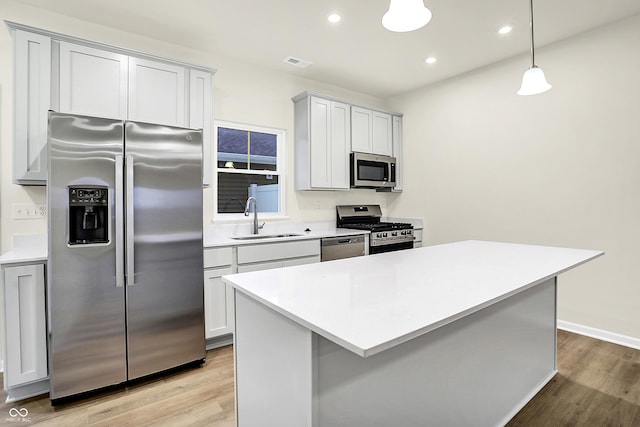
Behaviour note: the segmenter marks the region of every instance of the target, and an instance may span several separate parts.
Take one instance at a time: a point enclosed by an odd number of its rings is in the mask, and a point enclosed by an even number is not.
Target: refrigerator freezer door
[[[129,228],[126,233],[135,240],[127,243],[128,253],[133,247],[134,257],[127,256],[135,265],[126,265],[128,367],[129,380],[205,358],[203,285],[202,207],[202,134],[198,131],[126,121],[125,138],[125,160],[129,181],[125,187],[133,187],[133,193],[125,197],[129,204],[126,209],[133,217],[133,231]]]
[[[116,232],[115,225],[116,202],[115,179],[118,174],[116,158],[122,155],[123,123],[118,121],[50,112],[49,118],[49,171],[47,195],[48,211],[48,263],[47,267],[49,358],[51,387],[50,396],[52,400],[126,381],[125,289],[116,276]],[[84,243],[80,240],[68,245],[71,219],[69,207],[77,189],[82,189],[80,196],[87,198],[96,196],[87,187],[106,192],[108,202],[107,215],[108,221],[99,224],[94,210],[102,207],[87,207],[84,216],[92,221],[77,221],[76,226],[90,232],[97,227],[107,226],[106,243],[101,236],[101,243]],[[86,208],[75,206],[76,210]]]

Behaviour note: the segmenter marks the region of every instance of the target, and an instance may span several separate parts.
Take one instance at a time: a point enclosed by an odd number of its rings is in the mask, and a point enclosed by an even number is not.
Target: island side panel
[[[363,358],[322,337],[318,337],[314,354],[317,377],[315,402],[317,411],[317,427],[384,427],[396,425],[409,426],[502,426],[529,401],[556,372],[556,287],[554,278],[470,315],[412,340],[367,358]]]
[[[234,348],[236,367],[236,411],[238,427],[312,427],[312,387],[313,383],[312,362],[312,342],[314,338],[311,331],[288,319],[269,308],[236,290],[235,295],[235,304],[236,328],[234,336]]]

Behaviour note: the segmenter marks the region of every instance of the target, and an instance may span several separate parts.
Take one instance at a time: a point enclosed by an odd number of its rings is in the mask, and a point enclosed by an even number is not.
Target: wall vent
[[[290,56],[286,58],[285,57],[284,62],[302,69],[309,67],[313,63],[310,61],[298,58],[291,56]]]

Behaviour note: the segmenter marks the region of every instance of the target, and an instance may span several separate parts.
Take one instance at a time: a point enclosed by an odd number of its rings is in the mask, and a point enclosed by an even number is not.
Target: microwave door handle
[[[126,259],[127,281],[127,286],[132,286],[135,284],[134,255],[134,178],[133,156],[129,155],[126,158],[126,240]]]
[[[115,155],[115,197],[114,201],[115,211],[115,243],[116,263],[115,267],[116,283],[116,287],[123,287],[124,283],[124,234],[123,211],[123,173],[123,155]]]

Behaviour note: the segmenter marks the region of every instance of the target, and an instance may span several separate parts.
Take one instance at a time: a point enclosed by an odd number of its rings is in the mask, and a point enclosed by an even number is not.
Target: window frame
[[[253,216],[246,217],[241,213],[219,213],[218,210],[218,173],[224,173],[250,175],[278,175],[278,200],[280,209],[279,212],[258,212],[259,220],[287,218],[286,211],[286,172],[285,160],[286,130],[284,129],[243,123],[220,120],[213,120],[213,166],[212,188],[214,189],[213,204],[213,222],[238,221],[252,221]],[[243,169],[231,170],[224,168],[220,168],[218,164],[218,128],[222,128],[235,129],[244,131],[266,133],[276,135],[276,170],[253,170]]]

